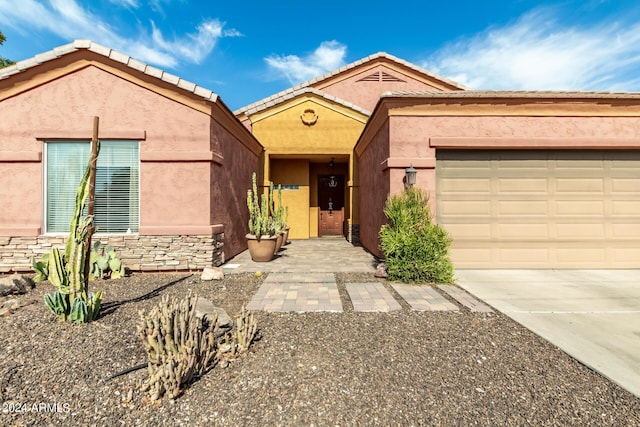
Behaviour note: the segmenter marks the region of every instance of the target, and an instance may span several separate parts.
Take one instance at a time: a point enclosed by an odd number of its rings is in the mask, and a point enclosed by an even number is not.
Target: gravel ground
[[[52,290],[51,284],[41,283],[31,293],[20,298],[23,307],[10,316],[0,318],[0,388],[2,407],[0,425],[137,426],[335,425],[348,426],[472,425],[495,426],[501,425],[566,426],[573,425],[640,426],[640,400],[499,313],[443,312],[411,312],[406,307],[395,313],[354,313],[347,300],[345,313],[256,313],[261,336],[250,353],[223,368],[218,366],[199,379],[179,399],[148,403],[137,387],[147,373],[144,369],[105,382],[107,376],[145,361],[145,354],[136,332],[138,310],[151,308],[165,293],[183,297],[191,290],[214,301],[234,317],[248,301],[264,279],[249,275],[232,275],[219,282],[201,282],[198,275],[138,274],[128,278],[93,283],[93,288],[107,292],[102,318],[92,324],[75,326],[57,322],[42,303],[42,294]],[[346,298],[343,283],[376,280],[363,274],[338,274],[342,298]],[[59,412],[50,411],[57,403]]]

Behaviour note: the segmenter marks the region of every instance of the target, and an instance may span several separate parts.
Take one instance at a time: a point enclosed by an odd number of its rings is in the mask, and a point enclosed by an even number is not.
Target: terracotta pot
[[[276,240],[276,247],[274,253],[275,255],[281,249],[283,242],[283,238],[284,234],[278,234]]]
[[[267,262],[273,259],[276,246],[276,236],[261,236],[260,240],[257,240],[256,236],[251,234],[246,235],[250,255],[253,261],[258,262]]]
[[[288,241],[288,238],[290,227],[286,227],[284,232],[282,245],[287,245],[291,242]]]

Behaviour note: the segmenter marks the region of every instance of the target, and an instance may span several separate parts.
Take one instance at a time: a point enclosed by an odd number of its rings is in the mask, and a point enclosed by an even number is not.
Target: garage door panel
[[[597,192],[601,194],[604,192],[604,179],[596,178],[557,178],[555,181],[557,193],[565,192],[569,193],[584,192],[592,193]]]
[[[497,252],[498,258],[501,264],[505,264],[508,266],[518,265],[522,259],[527,259],[529,263],[540,265],[538,266],[547,265],[550,261],[549,256],[549,252],[547,248],[500,248]]]
[[[555,209],[556,215],[560,217],[565,216],[593,216],[600,217],[605,214],[605,202],[596,200],[595,201],[573,200],[563,201],[555,201]]]
[[[495,225],[495,234],[499,239],[508,240],[547,240],[549,237],[549,227],[546,222],[544,223],[513,223],[511,224],[499,223]]]
[[[536,216],[545,216],[549,214],[549,203],[546,201],[538,201],[519,198],[520,199],[498,201],[497,205],[498,209],[498,215],[502,216],[515,215],[519,216],[523,215]]]
[[[457,267],[490,268],[640,268],[640,151],[520,150],[438,150],[436,175],[437,179],[436,211],[438,220],[453,237],[452,258]],[[466,168],[467,161],[475,158],[473,168]]]
[[[605,238],[605,226],[601,223],[585,223],[581,224],[577,223],[564,223],[560,222],[555,225],[557,239],[583,241],[587,241],[597,239],[601,240]]]
[[[497,180],[498,186],[498,191],[507,193],[511,192],[524,193],[537,193],[546,194],[548,190],[548,181],[546,177],[541,177],[539,178],[501,178]]]
[[[611,202],[612,208],[612,214],[620,216],[640,216],[640,200],[615,200]]]
[[[636,240],[640,240],[640,224],[636,223],[618,223],[612,224],[612,237],[617,239]],[[639,258],[640,260],[640,253]]]
[[[469,224],[451,223],[447,225],[447,232],[451,235],[463,235],[470,239],[487,240],[491,238],[492,233],[490,224]]]
[[[557,249],[557,261],[559,266],[571,266],[577,264],[588,266],[589,265],[603,265],[606,261],[606,250],[603,248],[586,248],[575,248],[565,249],[561,248]]]
[[[626,193],[630,193],[637,194],[639,190],[640,186],[640,178],[611,178],[612,192]],[[638,174],[639,169],[635,171],[635,174]]]
[[[449,180],[444,177],[441,183],[441,191],[444,193],[485,193],[489,194],[491,190],[491,182],[489,178],[484,179],[480,178],[475,179],[471,178],[465,179],[464,177]]]

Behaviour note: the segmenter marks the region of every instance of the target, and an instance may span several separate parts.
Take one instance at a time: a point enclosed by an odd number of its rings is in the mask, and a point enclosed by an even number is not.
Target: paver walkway
[[[450,302],[433,288],[427,285],[425,286],[421,286],[397,283],[393,283],[392,287],[406,300],[413,310],[422,311],[459,311],[458,307],[454,304]]]
[[[383,284],[378,282],[370,282],[366,283],[349,283],[345,285],[355,310],[353,311],[370,312],[385,312],[401,310],[401,306],[385,288]]]
[[[293,273],[324,272],[328,273],[345,272],[374,272],[378,262],[376,258],[362,247],[353,245],[343,238],[318,238],[305,240],[294,240],[289,244],[282,247],[280,251],[271,262],[253,262],[247,250],[229,260],[223,267],[225,274],[251,272],[289,272]]]
[[[248,310],[262,310],[276,312],[309,312],[316,311],[339,312],[343,311],[340,295],[333,274],[321,273],[270,273],[247,306]]]
[[[372,277],[378,260],[361,247],[354,246],[345,239],[324,239],[295,240],[281,250],[277,258],[269,262],[264,263],[252,262],[247,250],[235,257],[222,267],[226,274],[253,272],[262,272],[268,274],[264,282],[246,307],[251,310],[262,310],[274,312],[313,312],[317,311],[340,312],[344,310],[334,273],[370,273]],[[355,311],[360,312],[389,312],[403,309],[401,303],[381,282],[364,282],[362,283],[346,283],[345,287]],[[393,283],[392,287],[413,311],[458,311],[459,307],[447,299],[443,293],[428,285],[412,285]],[[475,299],[471,295],[453,286],[442,289],[461,304],[473,310],[479,307],[491,309]]]

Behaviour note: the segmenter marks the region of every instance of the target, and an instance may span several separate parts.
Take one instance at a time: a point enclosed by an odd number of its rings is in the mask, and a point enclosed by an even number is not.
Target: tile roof
[[[578,98],[587,99],[640,99],[640,92],[614,92],[592,91],[523,91],[501,90],[467,90],[465,91],[449,91],[445,92],[435,91],[387,91],[382,94],[380,98],[450,98],[454,99],[469,98],[532,98],[545,99],[549,98],[558,99],[574,99]]]
[[[308,93],[314,94],[330,101],[335,102],[349,108],[368,116],[372,115],[370,111],[349,102],[336,97],[320,90],[310,87],[303,87],[295,90],[280,92],[280,93],[264,99],[257,103],[252,104],[250,107],[246,107],[241,111],[247,114],[253,114],[294,98],[300,95]],[[238,114],[237,110],[234,114]]]
[[[411,69],[419,73],[427,75],[433,78],[444,82],[460,89],[468,89],[468,88],[456,82],[441,76],[407,61],[394,56],[385,52],[378,52],[329,72],[280,92],[266,98],[253,103],[234,111],[234,114],[246,113],[262,104],[267,103],[271,100],[281,98],[286,95],[330,78],[334,76],[379,58],[385,58]]]
[[[8,78],[14,75],[46,62],[83,49],[99,54],[110,59],[121,63],[135,70],[164,81],[212,102],[218,101],[218,95],[210,90],[199,86],[193,83],[142,62],[122,53],[88,40],[76,40],[73,42],[53,49],[17,63],[9,67],[0,69],[0,80]]]

